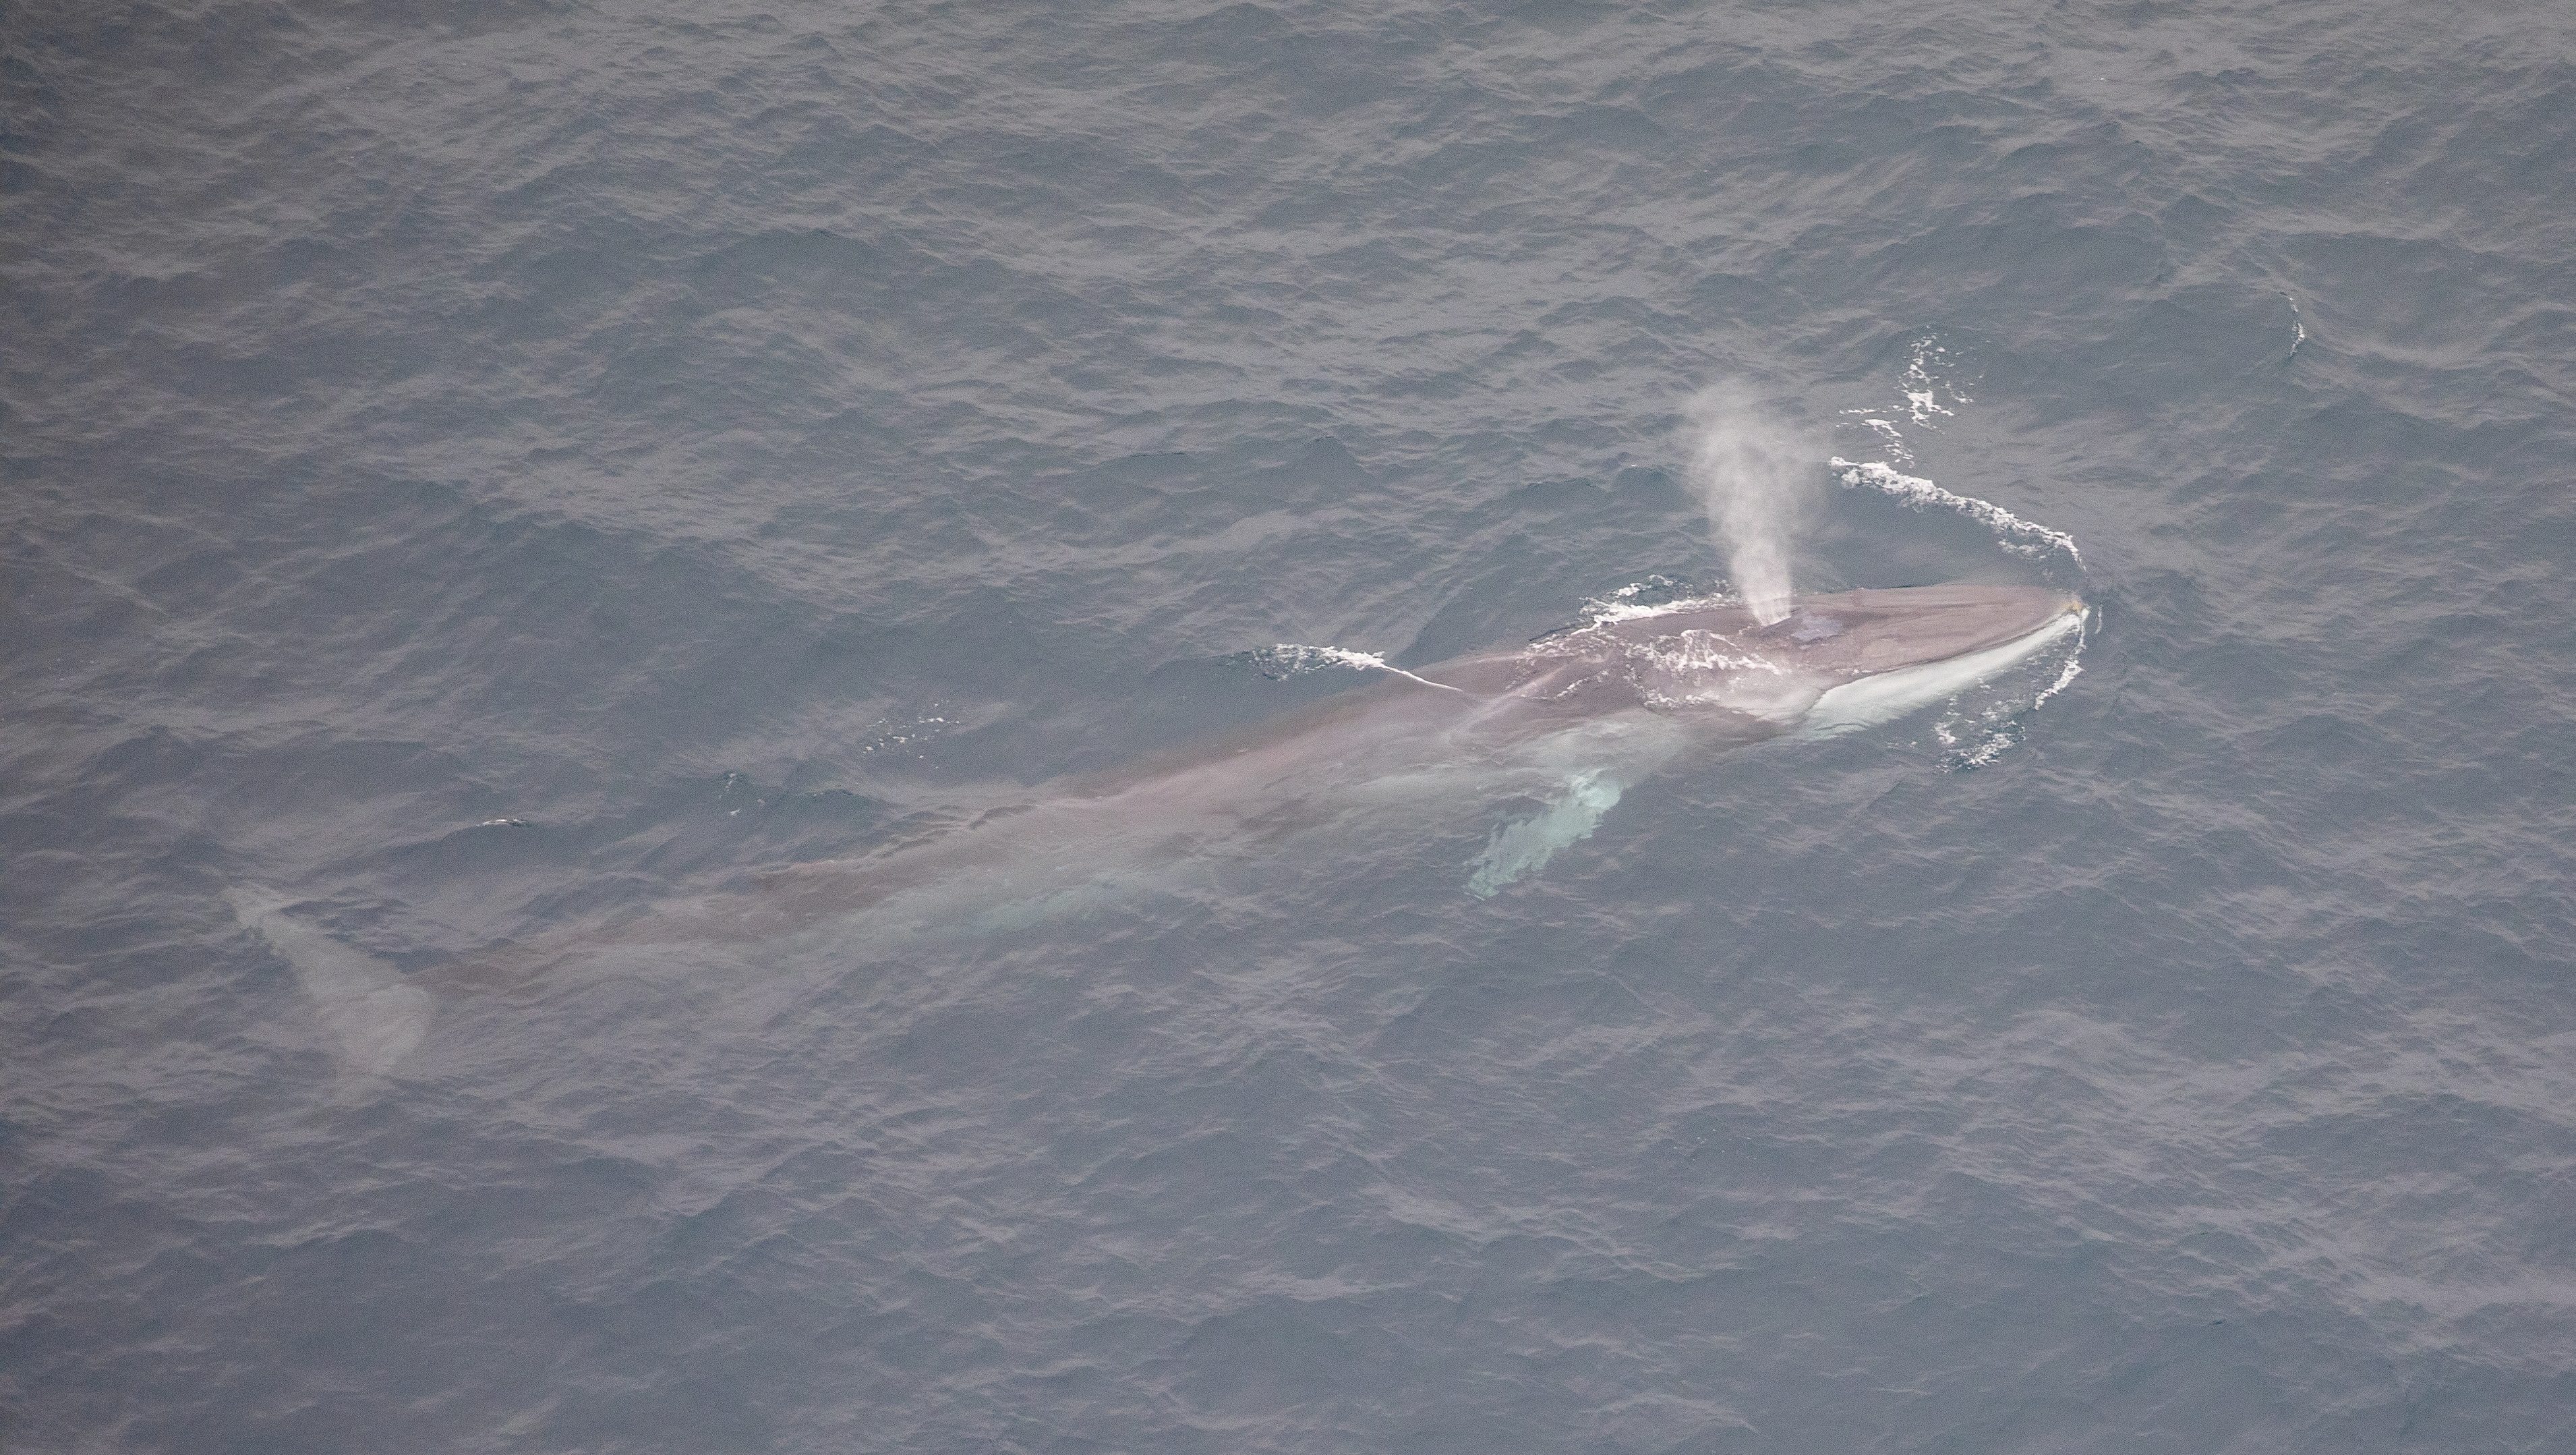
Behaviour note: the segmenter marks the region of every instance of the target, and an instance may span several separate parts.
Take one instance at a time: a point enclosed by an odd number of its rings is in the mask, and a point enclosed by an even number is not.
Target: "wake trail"
[[[1257,655],[1263,665],[1277,667],[1284,676],[1331,667],[1385,672],[1415,683],[1445,691],[1464,692],[1460,688],[1434,681],[1388,663],[1382,653],[1364,652],[1346,648],[1281,643]]]
[[[2079,547],[2071,534],[2033,522],[1989,501],[1951,491],[1925,478],[1905,474],[1882,462],[1854,462],[1835,455],[1828,463],[1844,487],[1874,489],[1914,508],[1936,507],[1951,510],[1985,525],[1997,533],[1997,545],[2012,553],[2036,559],[2052,550],[2063,551],[2075,565],[2083,565]]]

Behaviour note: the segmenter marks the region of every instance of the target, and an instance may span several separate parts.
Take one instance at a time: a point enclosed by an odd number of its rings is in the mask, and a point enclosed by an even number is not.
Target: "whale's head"
[[[2081,631],[2086,608],[2077,597],[2044,587],[1956,583],[1936,586],[1862,590],[1797,598],[1788,616],[1765,625],[1737,603],[1697,605],[1598,624],[1566,642],[1587,648],[1604,673],[1623,678],[1647,704],[1671,710],[1707,708],[1755,717],[1779,727],[1831,733],[1882,722],[1943,699]]]
[[[1825,687],[1798,724],[1806,732],[1830,735],[1892,720],[1959,692],[2082,632],[2087,610],[2080,599],[2066,593],[2036,587],[1955,584],[1929,587],[1857,591],[1802,600],[1787,618],[1761,631],[1782,639],[1780,657]]]
[[[1797,599],[1789,615],[1775,623],[1739,630],[1737,639],[1796,669],[1845,681],[1976,656],[2041,635],[2065,631],[2083,616],[2083,602],[2068,593],[2040,587],[1955,583],[1935,586],[1861,590]]]

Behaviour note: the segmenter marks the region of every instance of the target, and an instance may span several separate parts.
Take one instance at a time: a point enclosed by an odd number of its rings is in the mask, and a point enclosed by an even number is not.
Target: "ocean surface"
[[[0,1450],[204,1452],[2569,1452],[2576,1430],[2576,11],[2563,3],[1119,4],[31,3],[0,17]],[[2094,610],[2080,654],[1876,730],[1680,762],[1525,875],[1475,877],[1537,803],[1507,795],[1239,856],[1217,874],[941,935],[888,936],[862,910],[798,936],[656,937],[661,908],[791,864],[865,854],[945,812],[1255,723],[1399,668],[1530,638],[1612,603],[1731,584],[1690,466],[1700,391],[1717,386],[1799,463],[1775,515],[1801,591],[1977,579],[2079,590]],[[536,974],[476,971],[552,945]]]

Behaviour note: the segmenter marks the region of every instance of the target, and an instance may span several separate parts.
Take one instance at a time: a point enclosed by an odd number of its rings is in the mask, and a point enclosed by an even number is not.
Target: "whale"
[[[1764,622],[1740,601],[1708,598],[1606,614],[1526,643],[1376,675],[1368,684],[1216,739],[909,821],[866,854],[760,871],[742,883],[652,915],[637,939],[765,939],[866,914],[931,935],[1011,928],[1276,850],[1287,843],[1395,815],[1413,821],[1502,802],[1526,802],[1532,810],[1493,829],[1462,884],[1469,894],[1489,898],[1592,831],[1630,789],[1683,760],[1778,738],[1833,738],[1892,721],[1947,699],[2081,633],[2088,609],[2076,595],[2032,586],[1957,583],[1800,596],[1780,619]]]
[[[1938,704],[2051,648],[2080,641],[2089,610],[2077,595],[2029,585],[1953,583],[1797,596],[1771,621],[1731,598],[1612,608],[1548,635],[1419,667],[1376,671],[1366,684],[1209,741],[1146,756],[1122,767],[994,793],[903,817],[860,855],[750,871],[704,892],[672,898],[610,925],[575,926],[496,946],[420,978],[459,985],[521,982],[570,956],[707,943],[843,946],[1021,930],[1157,889],[1172,889],[1320,835],[1365,832],[1372,819],[1422,823],[1511,803],[1524,810],[1491,828],[1460,887],[1487,899],[1540,870],[1556,853],[1589,836],[1631,789],[1682,762],[1771,740],[1846,736]],[[429,1003],[397,992],[405,978],[297,922],[275,895],[236,893],[238,917],[292,963],[349,1060],[379,1075],[421,1040]]]

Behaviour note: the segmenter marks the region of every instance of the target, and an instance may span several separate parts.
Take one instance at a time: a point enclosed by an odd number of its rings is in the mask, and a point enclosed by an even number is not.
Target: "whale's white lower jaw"
[[[2087,616],[2079,605],[2026,635],[1992,648],[1856,679],[1827,690],[1804,715],[1798,730],[1801,736],[1835,736],[1890,722],[1949,698],[2081,630]]]

